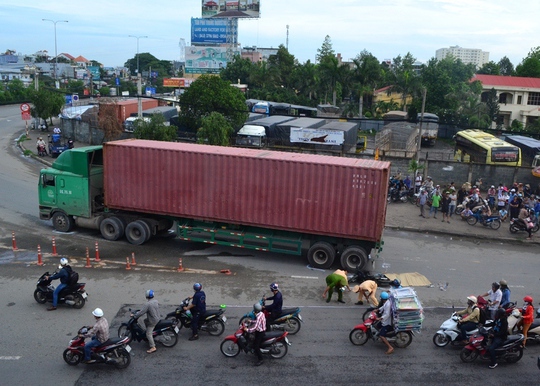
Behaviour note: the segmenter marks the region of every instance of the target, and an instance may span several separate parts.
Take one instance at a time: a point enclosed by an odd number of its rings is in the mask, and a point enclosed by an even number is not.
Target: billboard
[[[196,79],[176,78],[164,78],[163,81],[163,86],[165,87],[169,87],[182,88],[189,87],[193,81],[197,80]]]
[[[228,26],[227,20],[222,18],[205,19],[199,18],[191,18],[191,43],[200,43],[223,44],[227,42]]]
[[[227,67],[227,47],[211,47],[191,46],[186,48],[186,54],[185,52],[186,59],[185,70],[186,74],[218,74],[222,68]]]
[[[202,0],[202,18],[260,18],[260,0]]]

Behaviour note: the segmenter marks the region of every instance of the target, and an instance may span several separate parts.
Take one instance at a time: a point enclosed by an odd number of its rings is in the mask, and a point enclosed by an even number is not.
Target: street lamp
[[[54,24],[54,28],[55,46],[55,55],[54,74],[54,79],[57,79],[57,57],[58,59],[57,52],[57,41],[56,28],[56,24],[59,22],[63,22],[68,23],[68,21],[66,20],[56,20],[56,21],[49,19],[42,19],[42,21],[49,21],[53,23]]]
[[[148,38],[148,36],[141,36],[129,35],[129,37],[132,37],[137,39],[137,67],[136,71],[138,75],[139,72],[139,39],[142,38]]]

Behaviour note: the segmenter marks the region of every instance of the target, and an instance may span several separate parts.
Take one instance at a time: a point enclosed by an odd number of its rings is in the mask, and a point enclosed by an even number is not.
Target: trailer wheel
[[[115,217],[110,217],[103,220],[100,225],[100,230],[101,234],[106,240],[115,241],[123,237],[125,232],[125,228],[123,222],[119,218]]]
[[[129,243],[136,245],[140,245],[144,243],[149,239],[150,235],[150,230],[148,224],[141,220],[135,220],[137,221],[130,222],[127,226],[125,232],[126,237]]]
[[[329,268],[333,264],[335,257],[336,253],[334,247],[330,244],[326,242],[316,242],[308,251],[307,256],[309,264],[313,267],[318,268]]]
[[[349,246],[342,253],[340,262],[343,269],[354,273],[357,269],[362,270],[366,265],[368,260],[368,256],[364,248],[357,246]]]
[[[52,218],[52,222],[54,229],[60,232],[67,232],[71,231],[74,225],[74,221],[73,217],[66,214],[67,213],[59,212],[55,212]]]

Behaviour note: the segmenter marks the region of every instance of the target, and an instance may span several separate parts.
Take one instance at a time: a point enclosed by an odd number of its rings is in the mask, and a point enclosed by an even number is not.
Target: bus
[[[277,115],[281,115],[299,117],[304,117],[317,118],[317,108],[306,106],[296,105],[287,103],[283,103],[264,101],[250,99],[245,102],[252,113],[264,114],[270,116]]]
[[[463,162],[465,156],[469,156],[470,162],[481,164],[512,166],[521,166],[521,152],[520,148],[502,140],[488,133],[475,129],[458,131],[454,137],[456,154],[459,154],[459,160]]]

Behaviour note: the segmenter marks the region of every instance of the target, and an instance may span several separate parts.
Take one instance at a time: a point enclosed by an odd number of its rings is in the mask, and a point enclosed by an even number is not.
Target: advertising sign
[[[89,66],[86,68],[90,71],[92,78],[92,80],[95,81],[100,80],[100,67],[98,66]]]
[[[178,78],[164,78],[163,81],[163,86],[166,87],[182,88],[189,87],[194,80],[195,82],[195,79]]]
[[[202,0],[202,18],[260,18],[260,0]]]
[[[344,142],[344,132],[342,131],[332,130],[314,129],[298,127],[291,127],[290,136],[290,142],[299,143],[305,143],[325,145],[342,145]]]
[[[205,19],[199,18],[191,18],[191,43],[202,43],[223,44],[227,42],[227,33],[228,31],[227,20],[222,18]]]
[[[218,74],[222,68],[225,68],[227,64],[227,47],[205,47],[191,46],[186,48],[186,74]]]

